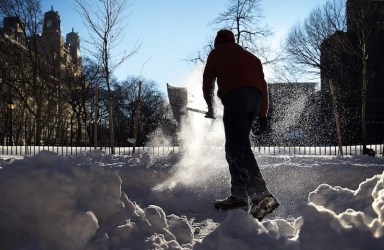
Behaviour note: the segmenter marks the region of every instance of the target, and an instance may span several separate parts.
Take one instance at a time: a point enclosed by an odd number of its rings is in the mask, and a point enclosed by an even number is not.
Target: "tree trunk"
[[[94,122],[94,131],[93,135],[94,145],[94,149],[97,149],[97,145],[98,135],[97,136],[98,130],[98,125],[99,111],[99,107],[98,88],[98,84],[96,84],[95,89],[95,108],[94,113],[95,111],[94,117],[95,115]]]
[[[108,91],[108,104],[109,122],[109,130],[110,146],[111,154],[115,154],[114,136],[114,132],[113,111],[112,102],[111,91],[108,79],[107,81]]]
[[[35,118],[36,127],[35,134],[35,145],[41,145],[42,135],[42,131],[44,120],[43,122],[42,116],[42,112],[40,102],[37,106],[37,108]]]
[[[109,130],[110,148],[110,152],[111,154],[115,154],[114,131],[113,112],[113,108],[111,92],[111,81],[110,83],[111,77],[110,79],[111,74],[109,66],[109,61],[108,61],[110,54],[109,56],[109,51],[108,40],[104,38],[104,42],[103,49],[104,49],[103,54],[103,61],[104,66],[105,78],[107,86],[108,111],[109,115]]]
[[[363,151],[364,153],[367,149],[367,136],[366,117],[366,109],[367,89],[368,84],[367,75],[367,58],[368,57],[364,56],[363,63],[363,72],[362,79],[363,77],[362,90],[362,106],[361,111],[362,139]]]
[[[334,86],[332,78],[331,80],[329,80],[331,96],[332,98],[333,108],[335,120],[336,126],[337,136],[339,148],[339,152],[342,157],[343,155],[342,141],[341,132],[339,118],[339,114],[337,110],[337,106],[336,95],[334,91]]]
[[[134,139],[132,155],[135,153],[135,150],[137,142],[138,133],[139,125],[140,113],[141,91],[141,87],[142,83],[140,80],[138,90],[138,95],[136,103],[136,108],[134,122]]]

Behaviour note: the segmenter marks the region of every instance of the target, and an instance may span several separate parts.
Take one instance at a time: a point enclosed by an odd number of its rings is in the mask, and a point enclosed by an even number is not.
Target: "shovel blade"
[[[183,116],[187,114],[188,94],[187,88],[183,87],[175,87],[168,84],[167,85],[167,90],[169,101],[172,111],[174,117],[177,122],[180,123],[182,119],[182,115]]]

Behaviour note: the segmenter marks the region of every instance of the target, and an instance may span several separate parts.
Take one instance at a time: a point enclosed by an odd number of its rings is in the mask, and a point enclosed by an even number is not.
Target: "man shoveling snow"
[[[267,124],[268,100],[268,91],[261,63],[258,58],[235,43],[234,34],[229,30],[219,30],[214,43],[214,48],[209,54],[203,75],[203,90],[204,98],[208,106],[206,117],[210,118],[214,117],[213,102],[213,95],[216,79],[218,87],[218,96],[222,101],[224,108],[223,120],[226,140],[225,151],[231,177],[231,195],[225,199],[215,201],[215,208],[224,210],[241,208],[247,210],[255,218],[261,220],[279,206],[277,199],[268,191],[265,180],[262,176],[256,160],[252,151],[249,136],[253,122],[258,118],[261,131],[266,130]]]

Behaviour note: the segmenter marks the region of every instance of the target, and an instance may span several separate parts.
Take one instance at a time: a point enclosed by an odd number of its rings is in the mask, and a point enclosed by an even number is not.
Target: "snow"
[[[241,210],[215,211],[212,205],[213,200],[228,194],[229,178],[224,160],[219,160],[223,150],[215,147],[217,157],[212,161],[193,158],[194,152],[184,152],[154,157],[146,153],[132,156],[113,156],[97,150],[76,156],[62,157],[48,151],[43,151],[32,157],[0,161],[0,249],[88,249],[241,249],[382,249],[384,245],[384,159],[380,157],[358,156],[345,157],[333,156],[256,156],[263,174],[271,190],[281,202],[281,206],[271,215],[260,222]]]

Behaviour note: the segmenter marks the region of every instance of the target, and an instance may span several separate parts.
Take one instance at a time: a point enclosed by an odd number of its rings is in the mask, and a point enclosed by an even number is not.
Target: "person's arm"
[[[262,96],[261,113],[260,111],[259,117],[267,117],[269,106],[269,99],[268,86],[266,81],[265,80],[263,70],[261,63],[260,64],[260,74],[261,90]]]
[[[215,88],[216,73],[214,67],[214,54],[215,53],[211,52],[208,57],[206,65],[204,70],[203,77],[203,92],[204,98],[209,108],[207,109],[212,108],[213,104],[214,86]]]
[[[262,98],[261,111],[259,117],[267,117],[269,106],[269,100],[268,89],[266,81],[264,79],[263,83],[264,81],[262,92]]]

